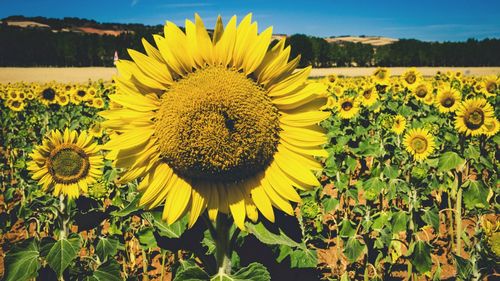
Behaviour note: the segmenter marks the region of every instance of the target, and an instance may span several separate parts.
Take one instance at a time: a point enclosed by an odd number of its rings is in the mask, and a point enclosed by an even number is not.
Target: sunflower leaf
[[[6,281],[27,280],[33,278],[37,276],[37,272],[40,267],[39,256],[39,247],[36,240],[32,239],[25,241],[20,245],[8,252],[5,258],[5,277],[4,275]]]
[[[80,249],[80,237],[77,236],[75,237],[59,239],[52,247],[47,255],[47,261],[49,265],[56,273],[58,277],[62,276],[64,271],[72,262],[76,257]]]
[[[449,171],[453,169],[459,170],[465,164],[465,160],[456,153],[451,151],[449,151],[444,153],[439,157],[438,170],[444,172]]]

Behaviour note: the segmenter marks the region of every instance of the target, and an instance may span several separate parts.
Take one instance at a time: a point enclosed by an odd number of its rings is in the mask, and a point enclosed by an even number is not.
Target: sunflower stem
[[[215,227],[216,233],[216,237],[214,237],[216,249],[216,257],[215,255],[219,275],[227,274],[228,276],[231,272],[231,256],[230,233],[230,224],[227,215],[219,213],[217,219]]]
[[[59,207],[61,222],[60,236],[59,239],[65,239],[67,234],[66,218],[65,211],[66,209],[65,198],[64,194],[61,193],[59,196]]]

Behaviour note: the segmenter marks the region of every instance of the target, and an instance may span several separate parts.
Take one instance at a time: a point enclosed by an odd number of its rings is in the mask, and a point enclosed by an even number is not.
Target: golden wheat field
[[[0,67],[0,83],[19,82],[23,81],[30,82],[47,82],[51,81],[66,82],[84,82],[90,80],[96,80],[100,79],[109,80],[118,73],[115,68],[103,67],[70,67],[66,68],[58,67],[53,68],[41,67]],[[468,76],[478,76],[495,75],[500,73],[500,67],[419,67],[418,70],[425,76],[431,76],[440,71],[444,72],[449,71],[458,71]],[[358,76],[366,76],[371,75],[375,69],[374,67],[340,67],[336,68],[318,68],[312,69],[310,77],[320,77],[332,74],[351,77]],[[395,75],[401,75],[406,68],[402,67],[392,67],[391,72]]]

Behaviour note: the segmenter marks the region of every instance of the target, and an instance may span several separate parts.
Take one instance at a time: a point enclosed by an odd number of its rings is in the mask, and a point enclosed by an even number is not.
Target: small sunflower
[[[129,49],[132,61],[119,60],[116,64],[120,76],[115,77],[118,92],[108,97],[121,106],[101,113],[105,119],[103,126],[117,131],[104,146],[110,151],[107,156],[117,167],[128,168],[119,181],[126,182],[143,177],[137,188],[143,193],[139,204],[149,209],[164,203],[163,219],[172,224],[185,213],[189,213],[189,227],[193,226],[204,210],[208,210],[209,219],[215,220],[219,212],[231,214],[237,226],[243,230],[246,218],[257,220],[259,212],[270,221],[275,221],[273,206],[291,215],[295,214],[289,201],[300,202],[300,197],[294,188],[308,188],[320,185],[312,170],[322,169],[313,156],[328,156],[320,146],[326,141],[326,136],[317,124],[331,114],[318,110],[326,101],[327,86],[322,83],[305,83],[311,67],[295,72],[300,56],[289,61],[290,49],[283,39],[269,49],[273,29],[266,29],[259,35],[257,25],[248,14],[237,26],[236,16],[232,17],[225,27],[219,16],[212,37],[207,31],[201,18],[195,14],[195,21],[186,20],[185,31],[168,21],[164,28],[164,36],[153,35],[157,48],[143,39],[146,55]]]
[[[375,84],[382,85],[389,85],[390,83],[390,70],[387,68],[380,68],[380,67],[376,69],[372,75],[372,79]]]
[[[453,88],[449,88],[447,89],[439,89],[436,98],[435,102],[438,108],[439,112],[444,113],[451,112],[455,112],[459,105],[461,97],[460,96],[460,92],[457,90]]]
[[[431,95],[432,93],[432,88],[430,84],[426,82],[421,82],[423,83],[420,83],[414,88],[412,92],[417,100],[424,101],[428,95]]]
[[[79,99],[81,101],[86,101],[92,98],[92,97],[83,87],[79,87],[74,90],[75,97]]]
[[[94,123],[89,129],[89,134],[93,136],[94,137],[98,138],[102,137],[104,130],[104,129],[101,124],[102,123]]]
[[[491,122],[489,121],[494,118],[494,111],[492,106],[483,98],[473,98],[464,101],[461,103],[456,111],[455,124],[455,128],[461,133],[465,133],[468,137],[469,135],[476,136],[483,133],[485,129],[485,123]]]
[[[481,84],[481,92],[487,96],[487,97],[494,96],[495,96],[500,88],[500,78],[494,75],[491,75],[484,78]]]
[[[99,147],[86,132],[79,133],[66,129],[63,134],[58,130],[54,130],[49,133],[43,141],[42,145],[37,146],[31,154],[32,161],[28,162],[28,169],[31,173],[34,180],[38,180],[44,191],[52,191],[55,196],[62,194],[66,195],[70,199],[79,197],[80,192],[87,193],[89,185],[93,184],[102,175],[103,159],[101,155]]]
[[[58,94],[56,98],[57,104],[61,105],[59,106],[64,106],[68,104],[70,100],[68,96],[65,94]]]
[[[103,99],[99,97],[96,97],[92,99],[92,106],[99,109],[104,108],[104,101]]]
[[[489,137],[491,137],[497,134],[500,129],[500,125],[498,119],[494,117],[486,121],[484,126],[485,126],[484,134]]]
[[[406,125],[407,122],[405,117],[401,115],[397,114],[393,119],[393,123],[391,130],[398,135],[400,135],[404,132]]]
[[[377,92],[375,87],[374,86],[369,84],[370,85],[367,85],[362,89],[361,94],[359,97],[363,105],[368,107],[374,104],[379,98],[378,92]]]
[[[40,94],[39,96],[39,100],[42,104],[46,105],[53,104],[57,102],[56,99],[57,93],[54,87],[48,87],[44,89],[43,89]]]
[[[345,119],[350,119],[357,115],[360,109],[359,104],[359,102],[354,98],[345,96],[340,98],[337,102],[337,111],[340,118]]]
[[[411,90],[415,89],[419,84],[422,79],[422,76],[420,72],[415,68],[409,68],[401,75],[401,79],[404,86]]]
[[[415,128],[411,129],[405,134],[403,142],[407,151],[412,154],[415,160],[420,161],[425,160],[434,150],[435,146],[434,137],[429,133],[427,129],[421,128]]]
[[[14,111],[18,112],[23,110],[24,109],[26,104],[25,103],[24,101],[17,99],[10,99],[6,101],[6,103],[7,107]]]

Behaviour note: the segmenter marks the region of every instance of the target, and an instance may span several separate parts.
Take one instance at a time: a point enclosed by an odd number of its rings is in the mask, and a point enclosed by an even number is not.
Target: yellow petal
[[[190,201],[192,188],[190,184],[183,179],[179,177],[176,186],[168,193],[163,214],[163,219],[166,219],[167,223],[170,225],[177,221],[180,217],[185,211],[187,206]]]
[[[319,186],[320,184],[316,177],[312,173],[309,168],[305,166],[301,163],[295,160],[294,158],[290,157],[284,153],[278,151],[275,155],[275,160],[281,170],[285,172],[288,176],[292,177],[308,186],[312,187]]]
[[[239,185],[233,184],[235,185],[228,186],[226,190],[228,198],[228,204],[235,223],[238,228],[245,230],[245,224],[244,226],[246,215],[245,198],[243,193],[240,189]]]
[[[260,175],[258,180],[251,178],[246,181],[245,184],[251,195],[254,203],[259,210],[269,221],[274,222],[275,218],[273,208],[270,200],[263,188],[260,184],[260,179],[263,175]]]
[[[141,71],[145,73],[148,76],[165,85],[169,85],[173,83],[172,77],[166,65],[160,62],[155,59],[145,55],[132,49],[128,49],[128,52]]]
[[[191,228],[196,222],[200,215],[204,210],[206,207],[208,198],[207,194],[209,193],[208,190],[202,188],[198,186],[197,186],[193,188],[192,187],[191,211],[190,209],[189,223],[188,227]]]

